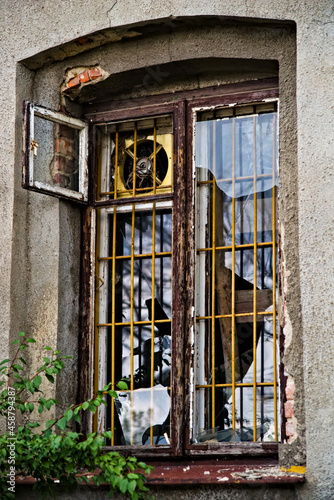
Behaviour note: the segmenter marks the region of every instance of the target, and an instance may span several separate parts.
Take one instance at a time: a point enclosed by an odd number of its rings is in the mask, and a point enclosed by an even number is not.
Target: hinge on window
[[[39,144],[34,141],[35,140],[31,138],[31,151],[33,151],[35,157],[36,155],[37,157],[37,149],[39,146]]]

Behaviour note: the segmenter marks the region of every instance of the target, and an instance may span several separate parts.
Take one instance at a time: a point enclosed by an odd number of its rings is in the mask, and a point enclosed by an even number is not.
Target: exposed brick
[[[294,399],[295,385],[293,379],[290,377],[288,377],[285,391],[287,400],[292,400]]]
[[[291,437],[294,436],[295,432],[295,428],[294,425],[292,421],[288,421],[287,423],[286,421],[286,435]]]
[[[55,151],[56,153],[60,153],[61,155],[65,155],[73,157],[73,156],[76,152],[75,150],[74,141],[73,140],[69,140],[63,137],[62,137],[55,139]]]
[[[75,77],[68,82],[68,87],[71,88],[75,87],[80,85],[80,81],[78,75],[75,76]]]
[[[102,74],[99,68],[91,68],[89,71],[90,77],[92,80],[98,78],[102,76]]]
[[[294,414],[294,409],[293,411],[294,406],[294,402],[290,400],[284,403],[284,414],[286,418],[292,418]]]
[[[86,70],[84,72],[79,75],[79,79],[81,84],[85,83],[90,81],[90,77],[89,72],[90,71]]]

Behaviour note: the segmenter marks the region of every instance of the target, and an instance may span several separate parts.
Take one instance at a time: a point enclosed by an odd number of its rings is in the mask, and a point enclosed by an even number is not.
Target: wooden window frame
[[[194,214],[193,151],[192,147],[193,131],[192,113],[194,108],[254,103],[278,98],[278,79],[265,79],[258,81],[197,90],[129,100],[97,104],[84,108],[84,115],[90,126],[91,149],[89,159],[90,178],[89,205],[84,214],[83,235],[83,264],[81,300],[83,311],[81,318],[82,340],[80,344],[80,362],[81,370],[79,388],[80,399],[84,399],[92,395],[92,374],[94,370],[94,355],[92,347],[94,343],[93,317],[94,291],[94,212],[97,207],[112,205],[109,201],[96,201],[96,128],[102,124],[122,120],[154,117],[168,113],[173,115],[174,129],[174,191],[172,195],[143,196],[135,199],[136,203],[173,198],[174,214],[188,214],[187,218],[173,216],[173,294],[172,303],[180,305],[173,312],[173,340],[172,344],[173,366],[171,411],[172,446],[147,445],[143,446],[115,446],[111,448],[126,455],[134,453],[138,456],[150,459],[156,459],[169,457],[203,459],[208,456],[213,457],[277,457],[278,443],[261,443],[253,442],[231,443],[207,443],[190,445],[190,432],[188,424],[190,415],[190,396],[189,385],[192,347],[190,341],[193,322],[192,309],[194,301]],[[128,204],[135,200],[128,198],[123,198],[112,202],[113,205]],[[91,422],[87,420],[83,422],[83,431],[91,428]]]

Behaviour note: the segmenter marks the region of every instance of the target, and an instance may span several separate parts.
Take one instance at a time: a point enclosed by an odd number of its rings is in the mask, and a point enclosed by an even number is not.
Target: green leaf
[[[67,410],[64,414],[64,419],[65,417],[68,423],[69,419],[70,421],[73,415],[73,411],[71,409]]]
[[[40,386],[42,382],[42,379],[40,375],[36,375],[38,376],[34,377],[33,382],[32,380],[34,387],[38,389]]]
[[[50,358],[46,357],[43,357],[43,362],[47,364],[50,364]]]
[[[135,480],[133,480],[129,482],[128,487],[128,492],[129,492],[131,496],[136,488],[137,484]],[[129,478],[129,475],[128,476]]]
[[[15,364],[12,366],[18,370],[23,370],[23,367],[21,365]]]
[[[50,381],[48,382],[54,383],[54,377],[48,374],[45,374],[46,378]]]
[[[55,422],[55,419],[49,419],[51,420],[47,421],[46,426],[47,429],[51,427]]]
[[[26,336],[25,335],[25,333],[23,332],[19,332],[19,334],[18,335],[22,337]]]
[[[5,363],[7,363],[11,360],[7,359],[4,359],[0,364],[0,366],[4,364]]]
[[[94,403],[90,402],[92,403],[89,403],[89,410],[93,413],[95,414],[97,408]]]
[[[81,422],[81,415],[79,414],[75,414],[73,417],[74,421],[80,424]]]
[[[21,358],[18,358],[22,363],[26,365],[26,360],[25,362],[24,358],[20,357]]]
[[[121,480],[119,484],[119,488],[122,493],[125,494],[128,489],[128,480],[125,478]]]
[[[82,404],[82,409],[85,410],[89,407],[89,401],[88,403],[87,401]]]
[[[128,384],[124,381],[122,380],[117,383],[117,387],[122,390],[127,390],[128,388]]]
[[[25,340],[29,343],[36,343],[36,339],[35,341],[33,338],[29,338]]]
[[[40,424],[36,422],[29,422],[27,425],[28,428],[35,428],[40,426]]]
[[[58,424],[56,424],[58,428],[64,431],[66,427],[67,423],[67,421],[66,417],[62,417],[57,423]]]
[[[12,342],[13,346],[15,344],[19,344],[20,342],[20,340],[18,339]]]
[[[51,347],[47,346],[43,349],[46,350],[52,350]]]

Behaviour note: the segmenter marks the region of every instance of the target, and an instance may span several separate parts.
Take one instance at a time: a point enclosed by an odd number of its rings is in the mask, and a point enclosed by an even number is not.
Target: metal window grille
[[[170,431],[171,315],[172,205],[170,201],[160,201],[156,194],[172,192],[172,120],[170,115],[154,119],[122,122],[102,127],[98,182],[98,200],[110,200],[109,206],[98,208],[96,260],[97,277],[96,304],[96,346],[98,373],[97,385],[101,387],[111,381],[112,388],[117,390],[117,382],[122,379],[128,383],[128,390],[118,391],[118,396],[108,407],[110,411],[101,410],[98,415],[98,429],[109,428],[114,429],[111,445],[170,445]],[[155,197],[152,203],[141,203],[140,199],[143,195]],[[115,204],[116,200],[126,201],[121,206]]]
[[[219,442],[242,441],[278,441],[278,421],[277,413],[278,399],[276,366],[277,318],[276,251],[277,141],[276,102],[258,105],[198,111],[195,116],[196,218],[196,282],[195,299],[196,321],[195,346],[195,378],[193,443],[209,441]]]

